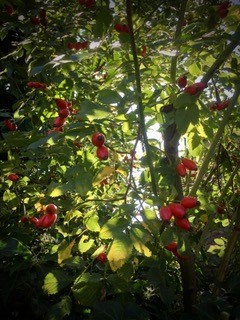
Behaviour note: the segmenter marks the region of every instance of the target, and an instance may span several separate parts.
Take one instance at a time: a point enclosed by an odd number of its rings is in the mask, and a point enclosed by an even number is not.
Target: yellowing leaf
[[[74,241],[73,241],[69,243],[65,240],[63,240],[59,247],[58,254],[58,261],[59,265],[61,265],[63,261],[71,257],[72,257],[71,251],[74,244]]]
[[[120,238],[115,238],[112,243],[109,251],[107,256],[108,258],[109,264],[113,272],[114,271],[115,271],[123,266],[130,256],[132,252],[133,245],[131,240],[128,235],[124,234],[122,234]]]
[[[130,237],[133,243],[134,248],[139,252],[143,254],[148,257],[150,257],[152,253],[150,249],[144,244],[152,239],[151,238],[150,234],[145,230],[138,227],[134,227],[131,229],[130,236]]]
[[[92,246],[94,242],[94,239],[88,239],[90,238],[86,235],[83,235],[80,240],[79,245],[78,243],[78,248],[81,253],[87,252]]]
[[[97,174],[97,175],[94,179],[93,184],[94,186],[99,184],[101,181],[107,177],[108,177],[116,170],[112,167],[108,166],[106,166],[102,171]]]

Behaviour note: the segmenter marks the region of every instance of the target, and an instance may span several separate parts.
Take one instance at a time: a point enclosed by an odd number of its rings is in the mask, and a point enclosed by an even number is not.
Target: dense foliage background
[[[17,0],[10,2],[0,0],[0,82],[1,86],[0,125],[1,134],[0,147],[1,192],[0,207],[0,278],[1,319],[8,319],[112,319],[239,319],[240,309],[239,301],[240,273],[239,246],[240,218],[239,205],[240,81],[239,41],[240,37],[240,6],[227,1],[161,0],[154,1],[136,0],[117,1],[91,0]],[[184,196],[194,197],[198,204],[186,210],[183,220],[172,217],[165,219],[160,214],[161,208],[181,201]],[[35,222],[46,214],[48,203],[57,206],[57,220],[43,226]],[[183,158],[193,160],[198,168],[179,175],[177,167]],[[102,155],[97,154],[99,147],[93,144],[92,135],[97,132],[104,134],[106,141]],[[175,250],[167,250],[166,246],[176,243]]]

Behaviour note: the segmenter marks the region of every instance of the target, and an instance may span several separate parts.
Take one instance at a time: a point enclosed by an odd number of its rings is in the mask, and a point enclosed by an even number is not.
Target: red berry
[[[45,209],[45,212],[48,214],[56,214],[57,212],[57,206],[53,204],[48,204]]]
[[[35,17],[31,17],[31,21],[32,25],[38,25],[40,22],[39,18]]]
[[[78,42],[74,44],[74,49],[79,50],[84,49],[88,47],[89,43],[88,41],[84,41],[82,42]]]
[[[54,121],[54,127],[62,127],[63,126],[65,122],[65,118],[57,117]]]
[[[24,223],[28,222],[28,217],[26,215],[22,215],[24,216],[21,216],[20,220],[23,224]]]
[[[75,49],[75,43],[71,42],[70,42],[67,44],[67,48],[70,50]]]
[[[102,145],[103,146],[99,146],[97,149],[97,156],[99,159],[100,160],[106,160],[108,159],[109,151],[108,153],[108,148],[106,146]]]
[[[217,110],[222,110],[228,107],[228,106],[230,102],[230,100],[227,100],[221,103],[218,103],[217,106]]]
[[[70,114],[69,110],[67,109],[60,109],[59,112],[59,117],[64,119],[68,117]]]
[[[56,104],[59,110],[60,109],[68,109],[69,105],[69,102],[63,99],[62,99],[56,98],[58,99],[55,99]]]
[[[179,163],[178,165],[177,163],[176,169],[179,175],[183,177],[186,176],[187,171],[185,166],[181,163]]]
[[[177,250],[173,250],[175,251],[172,251],[174,255],[175,256],[180,259],[182,260],[186,260],[189,258],[187,256],[181,255],[179,254]]]
[[[79,0],[79,3],[83,5],[87,8],[88,8],[92,7],[95,3],[97,1],[93,0]]]
[[[198,93],[202,92],[207,86],[207,84],[202,82],[198,82],[188,86],[184,89],[184,92],[190,95],[196,95]]]
[[[194,197],[189,196],[185,196],[185,198],[184,196],[180,203],[182,206],[188,209],[196,207],[198,203],[197,199]]]
[[[189,220],[186,218],[175,218],[175,224],[179,227],[184,230],[189,231],[191,227]]]
[[[142,48],[141,52],[141,56],[144,57],[145,57],[147,49],[146,45],[145,44]]]
[[[39,220],[35,217],[31,217],[30,219],[29,217],[29,222],[35,225],[36,227],[37,225]]]
[[[185,158],[182,158],[181,160],[183,164],[187,169],[191,171],[192,169],[192,171],[196,171],[197,170],[197,166],[195,162],[193,160]]]
[[[180,76],[177,80],[177,83],[180,88],[184,88],[187,84],[187,77],[183,75],[184,76]]]
[[[5,126],[7,127],[9,131],[16,131],[17,129],[17,128],[16,124],[12,123],[11,121],[7,119],[7,120],[4,121]]]
[[[159,211],[161,219],[164,221],[168,221],[170,220],[172,216],[172,212],[169,206],[162,206]]]
[[[217,110],[218,106],[218,102],[215,102],[213,103],[209,106],[209,108],[212,112],[213,111]]]
[[[46,89],[46,85],[45,83],[35,82],[28,82],[27,85],[29,87],[37,89],[44,90]]]
[[[119,23],[115,24],[114,28],[117,32],[122,33],[129,33],[129,27],[125,24],[124,24]]]
[[[42,215],[36,223],[35,225],[39,228],[48,228],[50,227],[56,222],[57,218],[57,214],[51,214],[45,213],[47,214]]]
[[[18,175],[13,173],[14,174],[9,174],[8,177],[8,179],[14,182],[18,181],[19,180],[19,176]]]
[[[217,213],[222,214],[224,213],[225,208],[225,204],[223,203],[221,203],[217,208]]]
[[[7,14],[11,16],[14,12],[14,9],[12,5],[10,4],[5,4],[5,7]]]
[[[172,252],[176,250],[177,250],[177,243],[173,241],[171,242],[167,245],[163,246],[166,247],[164,248]]]
[[[171,209],[172,215],[176,218],[183,218],[185,216],[186,212],[185,206],[184,208],[181,204],[176,203],[172,203],[169,205],[170,211]]]
[[[102,263],[106,263],[107,261],[107,257],[106,253],[100,253],[96,258],[97,261]]]
[[[92,136],[91,141],[92,139],[92,143],[93,145],[98,147],[101,146],[105,143],[105,136],[101,133],[94,133]]]

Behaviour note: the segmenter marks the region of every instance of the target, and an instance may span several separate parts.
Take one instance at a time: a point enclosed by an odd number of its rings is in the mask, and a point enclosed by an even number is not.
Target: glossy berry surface
[[[49,214],[53,214],[57,213],[57,206],[53,204],[48,204],[45,209],[45,212]]]
[[[106,253],[100,253],[96,258],[97,261],[103,263],[107,262],[107,257]]]
[[[176,218],[183,218],[185,216],[186,212],[186,210],[181,204],[177,203],[171,203],[169,206],[173,216]]]
[[[186,196],[181,200],[180,204],[186,208],[189,209],[196,207],[198,203],[197,199],[195,197],[187,196]]]
[[[182,158],[182,162],[185,167],[189,170],[195,171],[197,170],[197,166],[195,162],[193,160],[186,158]]]
[[[8,179],[14,182],[18,181],[19,180],[19,176],[18,175],[13,173],[14,174],[9,174],[8,177]]]
[[[168,221],[170,220],[172,216],[172,212],[169,206],[162,206],[159,211],[160,217],[163,221]]]
[[[102,146],[105,142],[105,136],[101,133],[94,133],[92,136],[91,140],[93,145],[98,147]]]
[[[176,169],[178,174],[182,177],[186,176],[187,171],[185,166],[181,163],[179,163],[178,165],[177,163]]]

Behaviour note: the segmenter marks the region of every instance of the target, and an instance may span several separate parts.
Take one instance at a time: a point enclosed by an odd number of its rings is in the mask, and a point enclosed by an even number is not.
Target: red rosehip
[[[106,263],[107,261],[107,257],[106,253],[100,253],[96,258],[97,261],[102,263]]]
[[[95,3],[97,1],[93,0],[79,0],[79,2],[80,4],[86,6],[84,7],[88,8],[92,7]]]
[[[218,102],[215,102],[213,103],[209,106],[209,108],[212,112],[213,111],[217,110],[218,106]]]
[[[78,42],[74,44],[74,49],[78,50],[85,49],[88,47],[89,43],[88,41],[84,41],[82,42]]]
[[[222,110],[228,107],[230,102],[230,100],[227,100],[221,103],[218,103],[217,106],[217,110]]]
[[[37,225],[39,220],[35,217],[31,217],[30,219],[29,217],[29,222],[35,225],[36,227]]]
[[[63,126],[65,122],[65,118],[57,117],[54,121],[54,127],[62,127]]]
[[[100,133],[94,133],[92,136],[91,140],[93,145],[98,147],[103,145],[105,142],[105,138],[104,134]]]
[[[59,112],[59,117],[65,119],[63,118],[67,118],[70,114],[69,110],[67,109],[60,109]]]
[[[96,151],[97,156],[99,159],[100,160],[106,160],[108,159],[109,151],[108,153],[108,148],[106,146],[102,145],[103,146],[99,146],[97,149],[97,153]]]
[[[129,27],[125,24],[118,23],[114,25],[114,28],[117,32],[122,33],[129,33]]]
[[[226,204],[222,203],[217,207],[217,213],[222,214],[224,213],[225,209],[225,205]]]
[[[180,76],[177,80],[177,84],[180,88],[184,88],[187,84],[187,77],[183,75],[184,76]]]
[[[169,207],[172,213],[172,215],[176,218],[183,218],[185,216],[186,212],[186,208],[181,205],[181,204],[176,203],[172,203],[168,205],[170,206]]]
[[[37,17],[31,17],[31,21],[32,25],[38,25],[40,22],[39,18]]]
[[[175,218],[175,224],[179,227],[184,230],[189,231],[191,227],[189,220],[186,218]]]
[[[182,260],[186,260],[189,258],[187,257],[188,256],[180,255],[177,250],[175,250],[171,252],[175,255],[173,256],[175,256],[180,259]]]
[[[144,57],[145,57],[147,50],[147,48],[145,44],[142,48],[141,52],[141,56]]]
[[[57,206],[53,204],[48,204],[45,209],[45,212],[48,214],[56,214],[57,212]]]
[[[45,83],[35,82],[28,82],[27,85],[28,87],[37,89],[44,90],[46,89],[46,85]]]
[[[70,50],[75,49],[75,43],[71,42],[70,42],[68,43],[67,44],[67,48]]]
[[[186,176],[187,171],[185,166],[181,163],[179,163],[178,165],[177,163],[176,169],[178,174],[182,177]]]
[[[14,9],[12,5],[10,4],[5,4],[5,7],[7,14],[11,16],[14,12]]]
[[[183,197],[180,203],[182,206],[188,209],[190,209],[196,207],[198,203],[197,199],[194,197],[188,196],[184,196],[186,197]]]
[[[56,104],[59,110],[60,109],[68,109],[69,107],[69,102],[63,99],[58,98],[56,99],[55,100]]]
[[[28,222],[29,218],[28,220],[28,216],[24,215],[22,216],[21,216],[20,220],[23,224],[24,223]]]
[[[192,171],[196,171],[198,169],[196,164],[193,160],[185,158],[182,158],[181,160],[183,164],[188,170]]]
[[[177,243],[173,241],[171,242],[167,245],[164,246],[164,248],[172,252],[177,250]]]
[[[7,119],[7,120],[4,121],[5,126],[7,127],[9,131],[16,131],[17,129],[17,128],[16,124],[12,123],[11,121]]]
[[[195,83],[186,87],[185,86],[184,92],[190,95],[196,95],[198,93],[202,92],[207,86],[207,84],[202,82],[197,82],[199,83]]]
[[[169,206],[162,206],[159,211],[160,217],[163,221],[168,221],[170,220],[172,216],[172,212]]]
[[[8,179],[14,182],[18,181],[19,180],[19,176],[18,175],[13,173],[14,174],[9,174],[8,177]]]
[[[42,228],[48,228],[50,227],[56,222],[57,218],[57,214],[51,214],[45,213],[47,214],[42,215],[38,220],[35,225],[37,226],[35,227]]]

